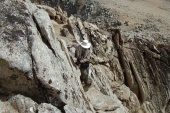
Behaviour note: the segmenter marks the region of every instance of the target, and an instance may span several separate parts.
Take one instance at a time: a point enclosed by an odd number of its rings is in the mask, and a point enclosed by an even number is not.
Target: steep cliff
[[[54,9],[48,6],[40,5],[36,5],[27,0],[1,0],[0,5],[0,60],[0,111],[6,113],[10,112],[15,113],[44,113],[42,112],[49,113],[50,112],[59,113],[63,112],[68,113],[105,113],[103,112],[112,113],[169,113],[170,107],[170,56],[169,58],[170,50],[170,42],[168,38],[156,39],[145,38],[141,36],[136,32],[126,32],[127,36],[122,34],[120,29],[110,29],[106,31],[100,29],[95,25],[87,22],[83,22],[78,18],[72,16],[68,18],[67,13],[63,11],[58,6]],[[92,81],[91,86],[85,86],[80,80],[80,71],[74,64],[75,57],[74,56],[75,48],[70,45],[81,39],[88,39],[92,45],[92,50],[90,69],[90,77]]]

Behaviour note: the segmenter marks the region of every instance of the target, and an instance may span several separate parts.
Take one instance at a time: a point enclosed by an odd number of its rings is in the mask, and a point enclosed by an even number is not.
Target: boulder
[[[41,103],[37,108],[38,113],[62,113],[59,109],[54,106],[50,104],[45,103]]]
[[[87,90],[86,94],[89,100],[92,104],[93,105],[95,110],[98,111],[104,111],[102,112],[110,111],[114,111],[118,109],[119,109],[121,110],[117,110],[120,111],[123,113],[124,112],[126,112],[126,111],[122,105],[121,105],[120,101],[116,98],[112,98],[111,96],[105,95],[103,94],[94,87],[90,87],[88,91]],[[117,112],[112,112],[115,113]]]
[[[16,113],[20,113],[15,109],[13,108],[9,102],[2,102],[0,99],[0,111],[3,113],[7,113],[5,112],[11,113],[9,112]]]
[[[17,96],[12,96],[8,101],[14,109],[20,113],[35,113],[37,108],[38,104],[31,99],[23,96],[21,95],[15,95]]]
[[[11,96],[8,100],[3,102],[1,100],[0,103],[0,109],[1,107],[0,111],[3,112],[8,113],[6,112],[10,113],[8,112],[13,113],[38,113],[36,112],[41,113],[61,113],[61,111],[57,108],[54,106],[50,104],[44,103],[38,104],[30,98],[28,97],[26,97],[22,95],[18,94],[19,95],[11,95]]]

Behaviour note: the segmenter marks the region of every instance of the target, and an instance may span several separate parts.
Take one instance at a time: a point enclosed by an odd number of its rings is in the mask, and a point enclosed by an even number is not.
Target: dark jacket
[[[81,45],[79,45],[76,50],[76,57],[78,60],[82,60],[89,59],[90,55],[90,49],[85,49],[85,51],[83,51],[83,47],[82,49]]]

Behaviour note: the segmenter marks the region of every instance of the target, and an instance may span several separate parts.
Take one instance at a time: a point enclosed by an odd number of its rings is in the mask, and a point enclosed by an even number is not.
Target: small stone
[[[69,33],[69,30],[67,28],[63,28],[62,30],[61,28],[62,35],[67,37]]]
[[[121,26],[122,24],[123,23],[119,20],[118,19],[115,23],[114,21],[114,26]]]
[[[125,21],[124,25],[125,24],[127,26],[129,26],[129,21]]]
[[[50,85],[52,82],[51,78],[48,82]]]

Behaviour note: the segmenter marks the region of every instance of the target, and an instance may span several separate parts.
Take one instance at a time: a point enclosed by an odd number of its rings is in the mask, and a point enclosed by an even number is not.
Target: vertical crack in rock
[[[94,110],[90,107],[92,107],[89,103],[89,102],[82,91],[80,91],[85,102],[88,106],[88,108],[91,112],[92,111]]]
[[[139,95],[137,95],[139,99],[142,103],[145,102],[146,99],[143,86],[142,81],[137,71],[137,70],[132,62],[131,61],[129,62],[130,64],[131,69],[136,81],[137,81],[138,86],[139,90]]]
[[[47,102],[48,102],[46,97],[44,95],[45,95],[42,89],[43,89],[41,84],[36,75],[36,63],[31,51],[32,49],[33,44],[32,46],[33,41],[32,43],[33,39],[32,41],[31,37],[29,37],[29,34],[27,40],[29,46],[30,54],[32,62],[32,71],[34,79],[35,85],[37,86],[35,86],[40,94],[41,95],[43,95],[38,97],[37,98],[36,102],[40,103]],[[38,28],[37,29],[38,31]],[[28,29],[27,30],[28,32]]]
[[[33,16],[33,19],[36,25],[37,29],[39,32],[41,36],[42,40],[53,53],[55,55],[56,55],[54,49],[53,49],[51,44],[47,38],[47,37],[44,36],[41,29],[40,28],[39,24],[35,18],[35,16]]]
[[[15,0],[2,0],[0,3],[1,10],[0,11],[0,21],[1,26],[0,30],[1,34],[0,39],[0,91],[2,91],[7,96],[17,94],[21,94],[30,97],[36,101],[39,101],[41,96],[37,90],[37,87],[35,82],[34,79],[32,68],[33,64],[32,63],[32,59],[30,55],[29,41],[28,40],[30,33],[28,33],[28,29],[27,29],[30,25],[30,14],[23,1]],[[4,22],[3,25],[1,22]]]
[[[70,65],[71,68],[72,66],[72,70],[74,73],[74,68],[73,70],[74,67],[71,61],[71,59],[69,55],[68,50],[66,48],[67,46],[64,40],[60,40],[61,48],[65,53],[67,59]]]
[[[120,40],[122,40],[121,37],[120,30],[118,29],[114,30],[116,31],[112,31],[112,39],[114,43],[118,53],[118,58],[122,68],[122,70],[124,70],[123,74],[124,73],[125,80],[125,84],[129,87],[132,88],[133,87],[132,84],[133,82],[131,78],[129,77],[131,77],[128,67],[127,69],[127,64],[128,66],[126,59],[125,61],[124,51],[123,53],[123,48],[120,44]]]
[[[44,22],[43,19],[47,21],[50,21],[48,14],[45,13],[44,17],[37,18],[39,17],[35,16],[35,13],[40,10],[41,11],[44,13],[45,11],[38,9],[35,5],[28,2],[29,3],[25,3],[28,8],[28,9],[32,8],[32,10],[30,10],[31,15],[30,18],[32,18],[28,21],[30,21],[27,31],[28,36],[27,41],[30,48],[30,54],[32,61],[32,71],[34,76],[34,80],[36,84],[36,88],[37,88],[41,96],[37,97],[38,99],[39,97],[39,101],[36,102],[41,103],[48,102],[50,103],[57,107],[59,107],[64,113],[64,106],[66,105],[60,97],[60,92],[56,87],[56,89],[50,86],[50,84],[54,84],[54,83],[53,79],[49,79],[47,83],[46,80],[46,75],[50,76],[50,74],[54,74],[54,72],[52,73],[50,73],[48,68],[50,68],[46,66],[49,65],[47,64],[54,65],[52,61],[51,62],[47,62],[48,61],[52,60],[51,59],[55,60],[56,56],[57,57],[55,52],[48,37],[43,33],[45,32],[52,33],[49,35],[53,35],[49,38],[55,38],[54,36],[54,32],[50,32],[51,29],[50,26],[40,26],[41,24],[39,23]],[[50,31],[45,31],[48,29],[45,27],[49,27],[48,30]],[[52,70],[50,66],[51,71],[55,71],[54,70],[53,68]],[[43,55],[47,52],[46,56]],[[48,63],[42,63],[45,62],[46,62]],[[46,59],[43,58],[47,57],[46,58]]]
[[[144,89],[142,85],[142,80],[141,82],[139,75],[138,77],[137,71],[135,67],[131,61],[128,61],[128,57],[126,60],[126,55],[125,55],[123,46],[123,42],[120,31],[119,29],[116,29],[113,35],[113,30],[112,32],[113,36],[112,34],[112,39],[115,44],[115,46],[117,50],[118,54],[118,58],[122,68],[124,71],[125,83],[137,96],[142,103],[146,100],[145,94],[144,93]]]

